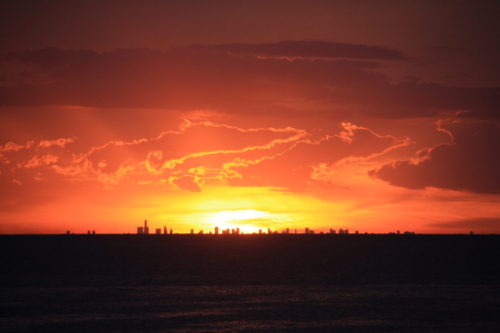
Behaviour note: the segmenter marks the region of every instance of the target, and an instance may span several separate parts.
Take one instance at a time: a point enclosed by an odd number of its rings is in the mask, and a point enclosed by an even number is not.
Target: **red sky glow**
[[[366,232],[414,231],[420,233],[500,233],[500,51],[498,40],[500,6],[492,1],[193,1],[128,1],[110,2],[11,2],[0,5],[0,187],[0,233],[55,233],[72,232],[131,233],[147,218],[153,228],[166,226],[180,233],[218,228],[240,228],[243,232],[311,228],[318,232],[344,228]]]

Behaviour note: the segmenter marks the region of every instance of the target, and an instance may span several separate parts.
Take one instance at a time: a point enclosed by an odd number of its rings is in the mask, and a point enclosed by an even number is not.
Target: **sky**
[[[413,231],[419,233],[500,233],[500,23],[500,5],[493,1],[184,1],[103,1],[38,1],[2,2],[0,9],[0,233],[61,233],[65,232],[134,233],[146,218],[151,228],[167,228],[177,232],[235,228],[247,232],[313,229],[317,232],[344,229],[373,233]]]

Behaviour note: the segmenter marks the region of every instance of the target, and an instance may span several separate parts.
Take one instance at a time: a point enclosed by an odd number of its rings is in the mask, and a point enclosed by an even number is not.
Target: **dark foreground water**
[[[214,237],[185,236],[147,237],[106,235],[72,236],[0,236],[0,332],[500,332],[500,236],[296,236]]]
[[[361,286],[352,286],[189,286],[117,287],[27,288],[1,289],[2,331],[7,332],[446,332],[500,332],[500,289],[496,287],[477,286],[389,285]]]

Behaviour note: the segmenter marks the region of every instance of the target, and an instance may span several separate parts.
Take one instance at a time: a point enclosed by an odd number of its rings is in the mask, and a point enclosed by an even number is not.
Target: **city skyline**
[[[375,233],[361,232],[358,230],[351,230],[351,233],[348,228],[342,229],[344,228],[335,229],[331,228],[326,231],[313,229],[305,226],[303,229],[293,229],[287,228],[279,230],[273,230],[269,227],[265,229],[260,228],[256,231],[246,232],[237,227],[231,228],[221,228],[216,225],[208,229],[198,229],[200,230],[191,229],[187,232],[177,232],[165,225],[162,227],[154,227],[155,232],[149,232],[150,224],[148,224],[148,220],[144,220],[143,225],[136,227],[135,233],[126,232],[118,234],[154,235],[213,235],[215,236],[222,235],[291,235],[305,234],[312,235],[323,235],[327,234],[332,235],[367,235]],[[404,230],[406,231],[395,230],[387,233],[387,234],[404,235],[414,235],[416,232]],[[96,230],[88,230],[86,234],[96,235]],[[66,234],[78,234],[70,230],[66,230]],[[470,230],[469,234],[474,234],[474,231]]]

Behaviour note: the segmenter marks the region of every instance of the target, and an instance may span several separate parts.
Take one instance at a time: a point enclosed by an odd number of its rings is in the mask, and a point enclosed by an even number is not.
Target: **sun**
[[[253,210],[249,209],[250,210],[228,210],[220,211],[212,213],[212,215],[210,219],[212,222],[223,223],[230,221],[237,220],[245,220],[265,218],[268,217],[269,214],[265,212],[257,210]]]
[[[206,217],[206,222],[214,227],[217,227],[221,230],[228,229],[232,229],[239,228],[241,232],[247,233],[251,233],[256,232],[260,229],[258,225],[255,225],[255,222],[258,221],[267,220],[271,218],[271,214],[263,211],[249,209],[247,210],[226,210],[209,213]]]
[[[174,233],[188,233],[192,231],[196,233],[214,233],[217,226],[220,234],[222,230],[239,228],[241,232],[248,234],[271,231],[280,232],[308,227],[318,230],[318,224],[332,221],[332,216],[336,216],[347,208],[337,204],[333,207],[320,199],[300,194],[289,193],[280,189],[264,187],[250,187],[208,186],[201,193],[186,192],[181,195],[165,197],[165,196],[142,197],[137,205],[143,205],[147,208],[137,213],[138,218],[151,215],[150,219],[166,225],[174,230]],[[150,214],[152,206],[155,210],[154,214]]]

